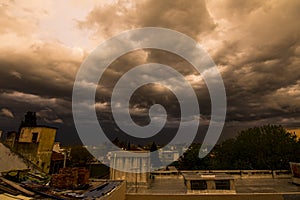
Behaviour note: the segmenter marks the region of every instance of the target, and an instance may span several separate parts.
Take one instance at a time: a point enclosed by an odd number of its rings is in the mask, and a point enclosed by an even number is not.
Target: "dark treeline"
[[[253,169],[261,170],[266,169],[270,170],[289,169],[289,162],[300,162],[300,142],[294,133],[287,132],[282,126],[272,125],[267,125],[265,126],[252,128],[239,132],[237,137],[225,141],[220,144],[215,146],[213,150],[203,159],[198,159],[198,154],[201,144],[192,144],[189,148],[178,161],[173,163],[177,168],[189,170],[225,169],[229,170],[240,169],[248,170]]]

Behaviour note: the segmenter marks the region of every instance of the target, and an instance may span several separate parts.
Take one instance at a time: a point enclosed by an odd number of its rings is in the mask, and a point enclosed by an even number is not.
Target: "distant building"
[[[52,174],[56,174],[60,172],[58,171],[62,168],[66,167],[66,162],[68,155],[67,149],[65,149],[61,148],[60,143],[61,142],[54,142],[52,155],[51,158],[50,170],[49,173]]]
[[[159,150],[159,158],[162,164],[162,165],[166,165],[171,163],[179,159],[179,153],[178,151],[166,150]]]
[[[43,126],[37,126],[33,127],[21,127],[19,133],[11,132],[7,134],[6,143],[9,147],[18,153],[22,156],[30,161],[41,169],[44,173],[49,173],[53,146],[56,134],[57,129],[55,128]]]
[[[61,148],[60,143],[61,142],[54,142],[53,149],[54,152],[61,153],[65,151],[65,149]]]

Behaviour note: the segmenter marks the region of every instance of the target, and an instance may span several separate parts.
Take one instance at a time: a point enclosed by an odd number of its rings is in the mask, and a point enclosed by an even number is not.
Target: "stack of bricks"
[[[89,170],[85,169],[87,168],[74,168],[75,171],[77,169],[78,177],[77,181],[79,185],[83,185],[88,184],[90,175]]]
[[[77,179],[72,176],[73,175],[65,174],[53,174],[51,180],[51,186],[56,188],[63,189],[71,189],[77,186]]]
[[[80,185],[84,185],[88,183],[89,179],[89,171],[85,168],[62,168],[59,170],[59,174],[53,174],[51,180],[51,186],[62,189],[70,189],[78,187]]]

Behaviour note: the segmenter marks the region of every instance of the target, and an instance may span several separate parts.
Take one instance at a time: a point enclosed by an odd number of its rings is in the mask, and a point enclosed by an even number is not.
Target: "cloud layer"
[[[239,129],[251,126],[268,123],[282,124],[288,127],[299,127],[300,121],[300,75],[299,71],[300,57],[300,28],[298,20],[300,16],[300,2],[296,0],[284,1],[280,0],[252,1],[233,0],[191,1],[179,0],[171,1],[144,0],[138,1],[119,0],[108,3],[104,1],[79,3],[75,1],[67,1],[60,5],[51,1],[46,1],[42,4],[35,1],[25,4],[20,2],[6,1],[0,3],[0,93],[1,123],[0,129],[7,130],[16,129],[25,112],[29,110],[37,112],[41,123],[56,126],[69,133],[59,132],[62,139],[66,135],[73,137],[74,128],[71,109],[71,97],[73,85],[77,71],[84,60],[97,44],[122,31],[149,26],[169,28],[184,33],[199,42],[209,53],[221,72],[226,89],[228,101],[228,111],[223,138],[230,137]],[[184,59],[170,53],[157,50],[141,50],[124,55],[115,61],[102,79],[103,83],[110,84],[121,76],[123,72],[137,65],[152,62],[157,62],[171,66],[181,72],[197,91],[204,126],[210,118],[210,101],[208,92],[204,82],[201,78]],[[96,111],[105,113],[109,102],[108,91],[98,86]],[[132,113],[143,117],[149,111],[143,109],[149,105],[137,95],[132,102]],[[162,97],[148,92],[151,103],[165,98],[169,106],[175,101],[166,93]],[[159,92],[158,88],[153,87],[150,91]]]

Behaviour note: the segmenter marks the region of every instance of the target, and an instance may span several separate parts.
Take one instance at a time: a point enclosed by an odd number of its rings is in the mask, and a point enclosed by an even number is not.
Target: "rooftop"
[[[279,193],[298,193],[300,196],[300,186],[295,185],[291,183],[291,179],[259,179],[253,178],[255,179],[242,179],[236,180],[236,194],[263,193],[261,194],[270,193],[270,194],[274,193],[278,194]],[[155,179],[147,190],[144,190],[140,193],[151,194],[186,194],[186,187],[182,178],[171,177],[171,178]],[[134,193],[135,189],[130,190],[126,192],[130,193]]]
[[[235,188],[237,194],[252,194],[256,193],[260,194],[287,193],[285,194],[295,193],[300,195],[300,185],[293,184],[291,178],[284,176],[277,178],[268,177],[265,175],[260,176],[256,175],[252,177],[234,177],[235,181]],[[184,183],[184,175],[186,178],[197,179],[199,180],[203,178],[207,179],[213,178],[211,173],[211,176],[201,177],[201,173],[195,175],[195,171],[190,173],[186,172],[181,175],[169,175],[165,174],[165,176],[155,176],[151,181],[149,188],[147,189],[138,188],[138,193],[151,194],[186,194],[186,187]],[[216,174],[215,177],[217,179],[226,177],[233,178],[233,176],[221,174]],[[134,193],[135,189],[126,191],[129,193]]]
[[[20,170],[27,169],[28,167],[24,161],[19,156],[14,153],[7,147],[0,143],[0,172],[8,171],[13,170]]]

